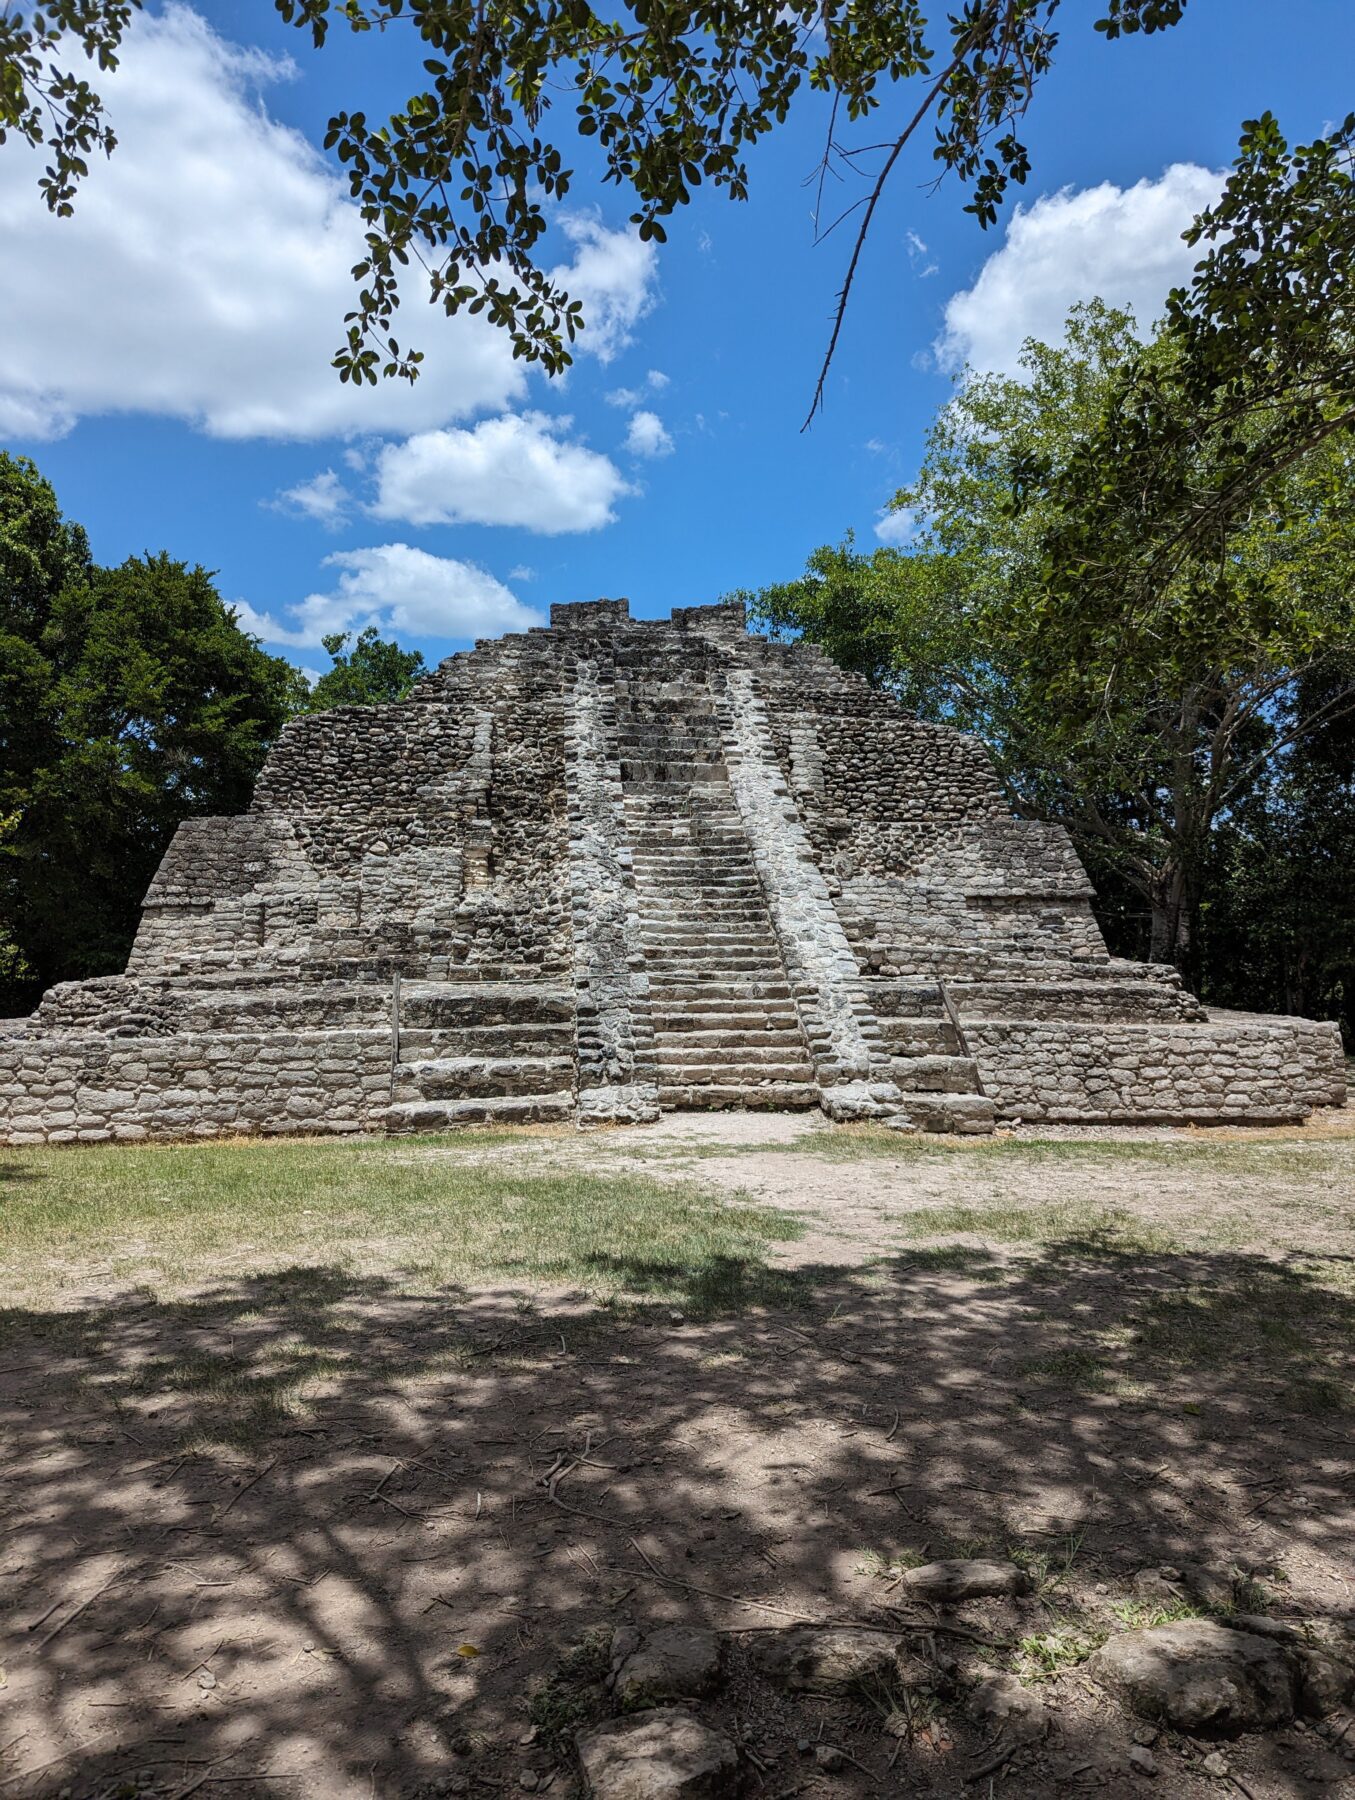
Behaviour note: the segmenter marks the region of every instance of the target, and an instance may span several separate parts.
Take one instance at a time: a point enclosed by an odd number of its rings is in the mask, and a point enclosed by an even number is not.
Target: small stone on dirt
[[[753,1642],[752,1659],[763,1673],[793,1691],[844,1692],[871,1680],[890,1681],[897,1675],[901,1640],[888,1635],[850,1627],[794,1627],[768,1634]]]
[[[814,1756],[818,1767],[830,1772],[840,1770],[844,1765],[846,1760],[842,1751],[834,1746],[820,1743],[815,1749]]]
[[[1355,1684],[1355,1673],[1349,1665],[1315,1648],[1301,1646],[1294,1650],[1293,1655],[1299,1678],[1300,1700],[1304,1713],[1319,1718],[1334,1710],[1350,1695]]]
[[[1163,1605],[1177,1604],[1181,1599],[1181,1589],[1157,1568],[1136,1571],[1129,1580],[1135,1594],[1139,1599]]]
[[[1015,1564],[981,1560],[949,1559],[906,1570],[902,1578],[902,1585],[911,1596],[943,1603],[951,1603],[980,1598],[1023,1594],[1030,1590],[1030,1578]]]
[[[968,1709],[976,1720],[996,1728],[1006,1742],[1013,1745],[1035,1742],[1044,1737],[1049,1727],[1049,1714],[1043,1702],[1014,1676],[999,1674],[981,1682],[968,1697]]]
[[[1143,1717],[1163,1719],[1186,1732],[1208,1728],[1230,1730],[1278,1724],[1294,1716],[1295,1682],[1290,1664],[1278,1645],[1261,1637],[1224,1627],[1212,1621],[1191,1619],[1131,1632],[1110,1639],[1089,1661],[1089,1671],[1104,1685],[1123,1694],[1131,1708]]]
[[[722,1800],[734,1791],[738,1762],[736,1748],[726,1736],[707,1727],[683,1708],[660,1708],[640,1715],[611,1720],[578,1734],[577,1747],[588,1793],[595,1800]]]
[[[626,1711],[635,1711],[677,1699],[693,1698],[708,1692],[718,1683],[723,1648],[718,1634],[701,1628],[677,1626],[662,1628],[643,1638],[632,1628],[624,1628],[615,1634],[612,1647],[613,1687],[619,1707]]]
[[[1231,1575],[1203,1564],[1191,1563],[1183,1565],[1180,1574],[1181,1583],[1188,1595],[1201,1606],[1212,1611],[1223,1611],[1233,1606],[1234,1590]]]
[[[1221,1779],[1227,1777],[1230,1772],[1230,1767],[1225,1757],[1219,1752],[1208,1753],[1202,1760],[1201,1767],[1204,1772],[1212,1777]]]
[[[1158,1761],[1149,1748],[1139,1744],[1133,1744],[1127,1752],[1127,1761],[1132,1771],[1146,1777],[1155,1777],[1159,1771]]]

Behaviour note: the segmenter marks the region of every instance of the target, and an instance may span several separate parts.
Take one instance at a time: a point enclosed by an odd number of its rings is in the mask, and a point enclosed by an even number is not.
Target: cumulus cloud
[[[658,458],[670,454],[674,448],[673,441],[657,414],[648,410],[641,410],[632,415],[624,447],[633,455],[648,458]]]
[[[885,507],[877,516],[873,527],[876,538],[886,545],[901,547],[910,542],[916,534],[919,521],[915,510],[908,508],[892,509]]]
[[[340,383],[328,360],[353,300],[352,265],[362,253],[362,225],[343,180],[303,135],[271,119],[256,97],[261,86],[291,74],[291,64],[227,42],[189,7],[173,5],[133,23],[118,71],[97,76],[120,142],[111,160],[94,163],[69,221],[50,217],[35,187],[46,154],[14,143],[0,159],[0,318],[0,432],[27,437],[59,437],[81,414],[136,411],[182,419],[216,436],[297,438],[413,431],[521,401],[529,379],[503,331],[467,314],[452,320],[421,306],[419,285],[411,279],[398,333],[427,351],[420,380],[361,389]],[[560,220],[573,254],[556,272],[591,314],[579,347],[609,361],[653,302],[654,248],[591,217]]]
[[[955,368],[967,363],[982,371],[1015,372],[1024,339],[1059,342],[1070,306],[1094,296],[1131,311],[1144,331],[1160,316],[1169,289],[1187,279],[1199,255],[1180,239],[1194,216],[1218,198],[1225,177],[1193,164],[1173,164],[1156,181],[1146,179],[1125,190],[1108,182],[1083,190],[1064,189],[1014,213],[1003,245],[984,265],[972,287],[952,297],[945,310],[945,327],[934,348],[941,366]]]
[[[453,428],[419,434],[402,443],[384,446],[377,460],[377,497],[371,510],[377,516],[418,525],[465,524],[517,526],[546,535],[592,530],[613,521],[615,501],[631,490],[609,458],[562,437],[572,421],[531,413],[484,420],[471,429]]]
[[[285,619],[257,612],[246,603],[235,603],[240,625],[270,644],[301,648],[316,647],[326,634],[375,626],[385,635],[396,633],[451,639],[495,636],[545,623],[540,614],[522,604],[510,590],[477,564],[437,556],[401,542],[331,554],[323,565],[338,571],[336,583],[325,592],[315,592],[287,610]]]
[[[653,283],[656,271],[655,245],[641,241],[635,233],[608,230],[592,215],[564,215],[559,222],[574,251],[571,260],[554,271],[571,296],[582,304],[586,326],[579,345],[605,364],[633,342],[633,327],[654,308]]]
[[[275,510],[293,513],[310,519],[330,529],[337,528],[347,517],[352,497],[333,469],[326,469],[310,479],[280,492],[269,505]]]

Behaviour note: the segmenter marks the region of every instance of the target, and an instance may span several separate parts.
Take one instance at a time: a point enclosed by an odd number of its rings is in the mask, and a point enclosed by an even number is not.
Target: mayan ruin
[[[268,761],[247,814],[183,824],[151,887],[126,975],[60,985],[0,1036],[0,1137],[12,1144],[248,1133],[407,1132],[482,1121],[644,1122],[671,1108],[820,1108],[834,1120],[875,1119],[906,1129],[986,1134],[997,1121],[1278,1123],[1345,1099],[1338,1026],[1295,1018],[1206,1012],[1169,968],[1111,958],[1092,914],[1092,888],[1063,828],[1013,818],[979,741],[914,719],[811,647],[749,636],[740,606],[690,607],[661,622],[632,621],[624,599],[552,608],[551,625],[451,656],[399,705],[341,708],[293,722]]]

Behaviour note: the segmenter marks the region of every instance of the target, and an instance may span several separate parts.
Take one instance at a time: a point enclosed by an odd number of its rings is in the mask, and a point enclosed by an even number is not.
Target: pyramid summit
[[[408,1131],[495,1120],[645,1121],[672,1107],[796,1107],[916,1129],[985,1132],[1004,1119],[1092,1122],[1279,1122],[1343,1101],[1346,1081],[1335,1024],[1205,1010],[1170,968],[1110,957],[1091,911],[1092,887],[1063,828],[1014,818],[979,740],[917,719],[809,646],[749,636],[739,606],[679,608],[667,621],[632,621],[624,599],[553,607],[550,625],[453,655],[397,705],[341,708],[290,723],[266,763],[247,814],[183,823],[151,885],[125,975],[55,986],[29,1019],[0,1022],[0,1141],[16,1144],[246,1133]]]

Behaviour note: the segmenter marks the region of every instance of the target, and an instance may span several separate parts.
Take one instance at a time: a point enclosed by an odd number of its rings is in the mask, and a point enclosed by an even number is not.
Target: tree
[[[354,271],[360,292],[335,364],[344,381],[417,376],[420,356],[391,335],[405,267],[415,259],[428,273],[432,301],[448,312],[482,312],[511,334],[515,353],[557,372],[568,365],[582,310],[537,258],[551,204],[564,199],[575,180],[559,133],[545,130],[560,96],[573,99],[572,131],[597,149],[603,180],[630,191],[640,237],[663,241],[663,223],[704,179],[739,200],[748,193],[747,152],[785,119],[804,91],[828,96],[829,120],[819,173],[819,207],[829,173],[862,181],[856,233],[814,402],[817,409],[867,234],[885,184],[918,130],[931,118],[938,173],[953,172],[971,188],[968,210],[989,225],[1010,183],[1024,181],[1029,166],[1019,121],[1052,62],[1060,0],[965,0],[934,30],[924,0],[640,0],[596,11],[588,0],[524,0],[512,7],[471,0],[274,0],[278,12],[323,47],[333,22],[360,33],[406,26],[422,52],[425,84],[384,124],[345,109],[331,118],[325,142],[346,166],[366,229],[367,252]],[[69,215],[91,154],[113,151],[116,140],[97,93],[78,71],[75,52],[109,71],[141,0],[42,0],[27,14],[0,11],[0,133],[47,146],[51,159],[40,185],[53,212]],[[1103,0],[1097,27],[1109,40],[1179,23],[1187,0]],[[841,129],[862,125],[876,113],[890,114],[864,149],[843,142]]]
[[[348,633],[329,634],[321,639],[333,665],[306,694],[298,710],[311,713],[341,706],[382,704],[402,700],[426,665],[419,651],[403,651],[396,642],[382,640],[376,627],[367,627],[355,639]]]
[[[1019,498],[1046,502],[1045,585],[1080,600],[1089,652],[1104,651],[1108,625],[1151,633],[1184,598],[1196,612],[1231,603],[1240,574],[1229,553],[1236,536],[1270,511],[1277,486],[1321,446],[1355,430],[1355,118],[1310,144],[1291,149],[1272,115],[1246,124],[1238,157],[1219,203],[1195,219],[1186,241],[1209,246],[1189,285],[1168,295],[1162,339],[1125,361],[1095,423],[1061,461],[1036,449],[1019,459],[1012,474]],[[1250,579],[1264,587],[1270,579],[1262,558],[1250,568]],[[1113,662],[1101,660],[1100,673],[1113,681]]]
[[[1311,731],[1223,823],[1214,838],[1201,919],[1201,958],[1204,988],[1219,1002],[1339,1020],[1347,1046],[1355,1045],[1355,788],[1355,713],[1346,712]],[[1321,678],[1327,689],[1355,673],[1347,669]],[[1317,712],[1325,696],[1311,695],[1305,709]]]
[[[1355,593],[1355,436],[1333,433],[1273,479],[1226,540],[1226,577],[1213,570],[1206,604],[1189,561],[1163,597],[1151,631],[1124,630],[1115,617],[1086,609],[1079,592],[1049,578],[1049,543],[1063,527],[1066,490],[1057,479],[1101,428],[1127,369],[1169,371],[1181,350],[1170,328],[1140,344],[1127,317],[1095,304],[1073,310],[1064,347],[1027,343],[1020,378],[969,375],[932,427],[919,479],[894,502],[916,516],[917,536],[908,551],[882,549],[863,557],[852,543],[816,552],[803,579],[748,596],[753,612],[774,632],[801,632],[920,711],[983,735],[1019,811],[1067,824],[1096,875],[1127,886],[1151,918],[1148,952],[1194,971],[1199,908],[1216,828],[1280,771],[1310,735],[1355,707],[1351,595]],[[1013,501],[1023,472],[1037,462],[1054,474]]]
[[[116,569],[93,566],[83,532],[62,520],[52,491],[31,463],[0,456],[0,1014],[28,1002],[54,980],[116,971],[125,961],[146,887],[178,823],[185,817],[243,809],[264,756],[305,686],[297,671],[242,632],[206,572],[161,555],[130,559]]]

